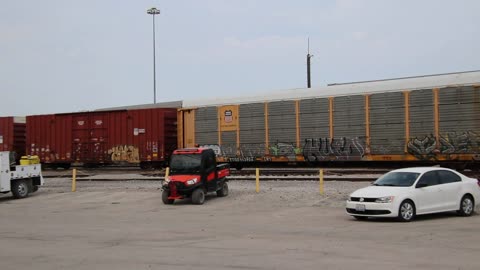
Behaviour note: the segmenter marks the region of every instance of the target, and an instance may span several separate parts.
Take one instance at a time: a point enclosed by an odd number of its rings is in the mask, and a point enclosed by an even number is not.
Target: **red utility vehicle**
[[[191,198],[194,204],[203,204],[205,200],[205,195],[209,192],[216,192],[217,196],[223,197],[228,195],[228,190],[227,177],[230,173],[229,164],[223,164],[217,165],[214,150],[207,148],[188,148],[186,149],[179,149],[174,151],[171,157],[170,166],[170,174],[163,183],[162,200],[165,204],[173,204],[176,199]]]

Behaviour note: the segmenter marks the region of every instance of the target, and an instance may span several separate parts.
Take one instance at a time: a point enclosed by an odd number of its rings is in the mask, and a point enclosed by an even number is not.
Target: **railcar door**
[[[89,147],[90,135],[89,126],[90,122],[87,114],[80,114],[72,116],[72,141],[73,139],[72,146],[72,156],[74,161],[77,162],[87,163],[89,159]]]
[[[90,154],[90,162],[95,163],[104,163],[109,162],[107,150],[108,134],[108,120],[107,113],[96,113],[91,115],[90,116],[90,139],[89,137],[90,144],[89,148]]]
[[[107,150],[108,134],[108,118],[106,113],[97,113],[93,114],[81,114],[72,116],[73,144],[73,159],[77,162],[88,164],[96,164],[109,162]]]

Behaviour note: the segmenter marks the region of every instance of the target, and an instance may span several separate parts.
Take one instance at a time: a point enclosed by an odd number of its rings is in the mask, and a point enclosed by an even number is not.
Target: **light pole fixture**
[[[153,21],[153,78],[154,98],[154,102],[152,103],[156,104],[156,65],[155,46],[155,15],[159,15],[160,14],[160,10],[154,7],[151,8],[147,10],[147,14],[152,15]]]

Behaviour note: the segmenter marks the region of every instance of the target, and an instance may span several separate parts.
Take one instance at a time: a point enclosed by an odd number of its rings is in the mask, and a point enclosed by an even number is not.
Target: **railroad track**
[[[109,167],[106,171],[102,168],[97,168],[93,169],[77,169],[77,181],[127,181],[131,180],[154,181],[159,181],[164,179],[165,171],[161,170],[143,170],[136,168],[119,168],[113,169]],[[319,181],[319,168],[260,168],[260,181],[279,181],[283,180],[300,181]],[[324,171],[324,181],[373,181],[383,174],[391,170],[386,168],[326,168]],[[240,170],[231,169],[230,180],[255,180],[256,176],[256,171],[253,167]],[[44,178],[72,178],[72,172],[68,170],[51,171],[47,170],[44,174]],[[470,177],[479,178],[480,174],[477,172],[465,171],[464,174]]]
[[[126,169],[120,168],[113,170],[110,168],[106,170],[99,168],[93,169],[77,169],[77,181],[116,181],[141,180],[158,181],[164,179],[165,171],[154,170],[148,171],[130,168]],[[309,169],[299,168],[262,168],[260,171],[260,180],[265,181],[292,180],[293,181],[319,181],[319,169],[307,168]],[[336,169],[324,169],[324,181],[372,181],[382,174],[388,171],[384,169]],[[238,170],[232,169],[229,178],[231,180],[255,180],[256,171],[253,169],[249,169]],[[72,172],[68,170],[47,170],[44,174],[44,178],[72,178]]]

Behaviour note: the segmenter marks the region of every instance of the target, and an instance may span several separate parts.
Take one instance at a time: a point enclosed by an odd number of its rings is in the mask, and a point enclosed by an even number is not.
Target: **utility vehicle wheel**
[[[474,202],[471,196],[470,195],[467,195],[463,196],[460,203],[460,207],[457,213],[462,216],[470,216],[473,214],[474,210]]]
[[[205,199],[205,193],[203,189],[201,188],[197,188],[197,189],[193,191],[192,196],[192,203],[195,204],[202,205],[204,203]]]
[[[26,180],[15,180],[17,181],[13,181],[11,187],[12,193],[15,198],[19,199],[27,197],[29,193],[29,186]]]
[[[415,206],[413,202],[409,200],[406,200],[402,202],[399,208],[398,219],[401,221],[405,222],[409,222],[413,220],[415,216]]]
[[[363,221],[368,219],[368,217],[364,216],[352,216],[357,220]]]
[[[216,192],[218,197],[223,197],[228,196],[229,193],[228,184],[225,182],[222,187],[221,189]]]
[[[169,192],[167,190],[163,190],[162,193],[162,200],[164,204],[172,204],[174,203],[174,199],[168,199],[169,195]]]

